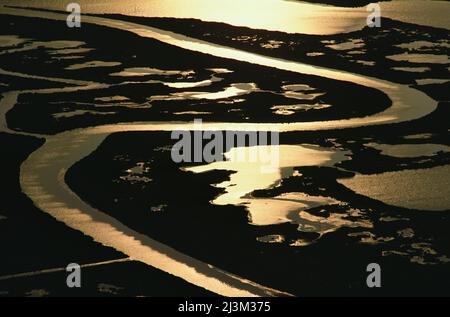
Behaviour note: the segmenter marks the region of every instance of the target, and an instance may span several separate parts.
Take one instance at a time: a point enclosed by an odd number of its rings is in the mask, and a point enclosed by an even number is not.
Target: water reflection
[[[328,197],[312,196],[302,193],[286,193],[272,198],[256,198],[251,195],[254,190],[272,188],[278,186],[283,179],[294,175],[294,167],[301,166],[331,166],[346,159],[346,152],[307,145],[281,145],[275,149],[279,159],[277,168],[271,170],[263,168],[269,163],[267,161],[257,157],[254,153],[259,151],[272,152],[271,146],[243,147],[233,148],[225,154],[226,160],[205,165],[186,168],[185,170],[200,173],[215,170],[224,170],[233,171],[228,180],[215,186],[225,189],[225,193],[218,196],[212,203],[218,205],[245,205],[250,214],[249,219],[250,223],[257,225],[277,224],[287,222],[294,222],[301,223],[296,213],[311,208],[338,202]],[[250,161],[251,156],[258,159]]]
[[[429,63],[446,64],[450,63],[450,59],[447,55],[425,54],[412,54],[404,53],[402,54],[393,55],[389,56],[386,56],[386,58],[396,61],[404,61],[412,63]]]
[[[345,8],[306,3],[299,1],[261,0],[189,0],[135,0],[125,6],[121,0],[104,0],[98,1],[78,0],[84,12],[107,13],[120,13],[130,15],[159,17],[195,18],[207,21],[223,22],[239,26],[246,26],[261,29],[283,31],[293,33],[322,34],[331,34],[358,30],[366,25],[367,12],[365,7],[355,8]],[[407,0],[409,1],[393,1],[380,3],[383,17],[401,20],[401,21],[446,28],[450,28],[450,20],[447,13],[450,7],[449,2],[439,1]],[[68,1],[58,0],[54,1],[46,0],[35,1],[29,0],[5,0],[1,2],[9,5],[30,6],[65,10]]]
[[[435,155],[440,152],[447,153],[445,152],[450,152],[450,147],[445,145],[437,144],[397,144],[393,145],[389,144],[368,143],[363,145],[381,151],[382,154],[394,157],[403,158],[412,158],[424,156],[431,156]]]
[[[139,235],[81,202],[64,188],[55,183],[61,176],[60,172],[64,171],[83,156],[94,150],[104,136],[95,134],[95,131],[130,131],[134,129],[172,129],[173,127],[152,126],[148,123],[144,124],[107,126],[59,135],[48,139],[47,143],[24,164],[21,180],[25,192],[44,210],[89,235],[95,236],[96,240],[104,244],[111,244],[119,250],[137,255],[137,259],[171,272],[176,272],[189,281],[214,290],[221,294],[246,295],[254,293],[265,295],[268,291],[259,287],[255,290],[246,288],[235,282],[229,287],[221,283],[227,275],[192,259],[188,259],[188,263],[172,260],[182,256],[149,239],[138,240]],[[326,204],[340,203],[328,197],[316,196],[312,197],[302,193],[290,193],[267,199],[256,199],[247,195],[254,190],[260,188],[269,188],[277,185],[282,178],[294,175],[293,166],[330,165],[345,158],[341,152],[301,146],[281,146],[281,160],[279,170],[273,173],[261,174],[258,164],[249,165],[232,161],[222,162],[225,166],[207,166],[203,168],[222,168],[235,171],[229,182],[216,185],[226,187],[226,193],[218,197],[214,203],[219,204],[246,204],[250,211],[252,224],[258,225],[285,222],[296,222],[301,230],[318,232],[323,234],[340,226],[371,226],[367,223],[356,224],[336,215],[325,219],[309,214],[305,209]],[[316,73],[337,74],[329,70],[308,68],[303,65],[289,64],[293,69],[305,69]],[[373,83],[373,80],[341,72],[341,77],[352,80],[361,79],[366,83]],[[398,87],[385,82],[374,82],[391,92],[396,91]],[[129,176],[134,181],[139,175],[139,166],[129,168]],[[260,238],[260,242],[278,242],[284,239],[280,236]],[[402,96],[401,88],[393,104],[405,108],[404,101],[398,95]],[[310,126],[326,128],[328,124],[319,122]],[[220,274],[220,278],[208,279],[207,274]],[[303,126],[285,125],[285,129],[298,129]],[[267,213],[268,203],[274,208],[273,212]],[[269,61],[256,56],[252,57],[261,62]],[[72,139],[73,133],[79,133],[78,138]],[[296,245],[303,245],[304,241],[298,240]],[[359,122],[371,121],[369,117]],[[289,65],[278,61],[278,65]],[[247,151],[242,148],[233,151]],[[245,127],[252,129],[256,125]],[[377,188],[384,188],[383,183]],[[210,126],[212,130],[218,126]],[[334,123],[328,123],[329,128]],[[204,269],[207,273],[201,274]]]
[[[120,66],[122,64],[119,62],[115,62],[95,61],[89,61],[83,63],[71,65],[65,68],[65,69],[70,70],[78,70],[88,68],[108,67]]]
[[[383,202],[387,204],[411,209],[426,210],[450,210],[450,177],[450,165],[446,165],[427,169],[398,171],[399,172],[390,172],[372,175],[357,175],[352,178],[339,180],[339,182],[357,193]]]

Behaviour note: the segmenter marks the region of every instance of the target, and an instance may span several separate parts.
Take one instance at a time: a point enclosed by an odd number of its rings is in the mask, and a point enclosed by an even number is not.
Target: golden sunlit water
[[[281,31],[293,33],[318,34],[330,34],[353,31],[360,29],[366,25],[367,12],[365,7],[353,8],[345,8],[314,4],[298,1],[272,0],[226,0],[163,0],[136,0],[128,2],[126,6],[121,0],[103,0],[99,1],[79,0],[83,11],[95,13],[118,13],[130,15],[153,17],[195,18],[207,21],[222,22],[239,26],[247,26],[252,28]],[[447,16],[440,14],[449,10],[450,4],[444,1],[410,0],[381,2],[383,16],[401,21],[428,25],[450,29],[450,22]],[[68,1],[57,0],[53,1],[39,1],[25,0],[21,1],[13,0],[3,0],[4,4],[27,6],[65,10]]]
[[[34,202],[40,208],[68,225],[85,233],[104,245],[111,246],[129,256],[167,272],[174,274],[190,282],[223,295],[242,296],[247,295],[277,294],[276,290],[249,283],[213,267],[179,253],[145,236],[140,235],[114,219],[92,208],[76,196],[64,183],[65,172],[75,163],[94,150],[109,133],[128,131],[156,131],[189,130],[198,128],[195,124],[180,123],[148,122],[146,123],[116,124],[64,132],[52,137],[46,137],[46,143],[31,155],[23,164],[21,170],[21,185],[23,190]],[[311,74],[363,84],[382,90],[393,100],[392,107],[382,113],[368,117],[344,120],[282,124],[208,123],[201,126],[201,130],[294,131],[337,128],[402,121],[422,116],[436,108],[436,103],[425,95],[408,87],[364,76],[277,59],[219,46],[131,23],[92,17],[86,17],[85,21],[129,31],[144,37],[154,38],[179,47],[201,52],[307,74]],[[262,174],[258,177],[245,166],[228,162],[221,163],[225,169],[234,169],[238,172],[234,181],[239,184],[223,196],[218,198],[219,203],[242,203],[240,195],[245,194],[254,189],[272,185],[279,180],[284,168],[296,165],[312,165],[333,162],[330,157],[335,153],[301,146],[281,146],[282,156],[281,169],[271,174]],[[328,200],[323,197],[307,198],[298,196],[284,201],[279,196],[280,212],[269,217],[260,211],[266,202],[262,201],[250,201],[249,207],[254,210],[254,220],[256,224],[284,221],[290,217],[289,213],[305,205],[316,205]],[[2,10],[7,12],[30,16],[43,16],[58,19],[66,18],[57,14],[7,9]],[[14,105],[17,94],[10,94],[1,100],[3,115]],[[309,222],[311,227],[314,220],[311,215],[304,214],[299,224],[304,226]],[[331,224],[318,223],[320,231]],[[336,220],[332,228],[346,222]],[[93,85],[88,82],[77,82],[78,85]],[[255,178],[251,181],[247,180],[249,173]],[[4,121],[2,127],[7,127]]]
[[[224,170],[235,171],[230,176],[230,180],[216,185],[220,188],[225,188],[226,192],[214,199],[213,204],[222,205],[246,205],[250,214],[251,224],[262,225],[276,224],[291,221],[288,216],[292,212],[330,203],[333,199],[322,197],[311,197],[300,194],[266,199],[247,196],[255,190],[272,188],[280,184],[281,180],[295,174],[294,167],[299,166],[331,166],[345,159],[345,152],[332,151],[311,145],[281,145],[276,146],[241,147],[232,149],[224,155],[228,160],[211,163],[207,165],[188,168],[185,170],[199,173],[216,170]]]
[[[432,211],[447,210],[450,205],[450,174],[450,165],[446,165],[427,169],[411,170],[393,172],[389,172],[372,175],[357,175],[352,178],[339,180],[340,183],[358,193],[383,202],[390,205],[406,208],[421,210],[428,210]]]
[[[83,16],[83,22],[126,31],[143,38],[154,39],[181,49],[285,71],[337,80],[375,89],[385,94],[393,102],[386,110],[364,117],[306,122],[274,123],[206,122],[200,126],[194,122],[140,122],[109,124],[71,130],[52,135],[43,135],[12,130],[8,125],[7,114],[18,102],[19,95],[27,93],[52,94],[111,87],[111,85],[85,80],[76,80],[30,75],[0,69],[1,75],[63,83],[68,87],[5,92],[0,100],[0,132],[45,138],[45,143],[26,158],[20,168],[20,183],[22,190],[36,206],[56,219],[92,238],[97,242],[123,253],[132,260],[136,260],[176,276],[190,283],[223,296],[290,296],[287,292],[256,283],[189,256],[134,230],[85,202],[70,189],[65,181],[67,170],[95,151],[111,133],[141,131],[149,132],[183,130],[220,131],[257,131],[290,132],[335,130],[401,123],[422,118],[434,112],[438,107],[438,102],[422,92],[407,85],[351,72],[270,57],[215,44],[147,26],[106,18]],[[209,184],[225,190],[210,202],[214,205],[244,206],[248,212],[248,221],[253,227],[294,223],[300,231],[322,236],[343,227],[370,229],[375,225],[373,219],[360,217],[359,211],[354,210],[349,213],[357,219],[351,220],[337,212],[322,218],[308,211],[312,208],[330,205],[340,206],[346,203],[324,194],[311,195],[298,191],[285,192],[268,198],[252,196],[252,192],[277,188],[286,178],[302,176],[297,167],[334,167],[340,171],[346,171],[342,165],[351,159],[351,152],[338,146],[328,147],[304,144],[268,146],[233,147],[226,153],[223,161],[183,168],[185,172],[203,173],[219,170],[231,171],[228,181]],[[360,29],[365,25],[367,13],[364,8],[340,8],[293,1],[267,0],[230,1],[200,0],[135,1],[126,6],[120,1],[100,1],[89,3],[83,0],[81,5],[87,12],[116,13],[149,16],[189,17],[266,29],[313,34],[331,34]],[[420,170],[404,170],[368,175],[355,172],[351,178],[342,178],[337,181],[354,192],[393,206],[432,211],[446,210],[450,204],[449,164]],[[172,88],[198,88],[192,91],[150,96],[141,106],[146,107],[149,102],[164,100],[202,100],[215,101],[225,98],[243,96],[260,91],[258,85],[250,80],[228,83],[220,91],[197,89],[224,80],[218,74],[233,72],[227,69],[208,69],[214,73],[204,80],[194,82],[185,80],[192,71],[164,70],[147,67],[129,67],[118,62],[93,61],[74,63],[64,69],[77,71],[86,69],[118,66],[122,70],[109,74],[116,79],[154,75],[165,76],[176,75],[183,79],[175,83],[157,80],[145,81]],[[364,139],[363,147],[392,158],[407,158],[428,157],[449,152],[450,147],[431,142],[426,144],[388,144]],[[386,16],[433,26],[450,27],[448,19],[437,18],[433,19],[423,14],[423,1],[394,1],[381,4]],[[84,53],[86,49],[77,47],[86,43],[60,40],[47,43],[32,41],[25,48],[9,50],[4,54],[42,48],[66,50],[67,55]],[[313,88],[305,84],[283,85],[279,94],[291,99],[311,100],[327,92],[305,93]],[[66,20],[63,14],[0,7],[0,13],[30,17],[40,17],[57,20]],[[62,1],[24,1],[20,4],[59,9],[64,9]],[[120,102],[125,108],[130,100],[119,94],[106,97],[97,97],[95,101]],[[449,7],[448,3],[430,0],[426,10],[432,14]],[[271,108],[278,114],[289,115],[301,105],[277,105]],[[421,63],[426,55],[417,56],[393,55],[389,59]],[[282,243],[285,237],[275,234],[258,237],[257,241],[267,243]],[[334,45],[334,50],[358,49],[359,41]],[[22,39],[15,37],[0,37],[0,46],[21,43]],[[86,113],[90,110],[74,110],[53,115],[55,119]],[[289,246],[306,246],[315,242],[300,239]],[[435,62],[443,64],[448,63],[448,56],[435,57]],[[427,134],[409,135],[410,140],[429,138]],[[184,111],[177,114],[200,114],[206,111]],[[126,171],[143,170],[143,164]],[[320,104],[315,106],[326,108],[329,104]],[[18,1],[5,1],[6,5]],[[366,240],[377,241],[370,236]]]

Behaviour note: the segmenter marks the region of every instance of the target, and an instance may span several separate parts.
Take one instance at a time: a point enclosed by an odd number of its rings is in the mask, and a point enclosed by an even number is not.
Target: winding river
[[[344,33],[358,30],[366,26],[367,12],[366,6],[354,7],[343,7],[326,5],[296,0],[188,0],[134,0],[125,6],[122,0],[77,0],[81,7],[83,13],[113,13],[134,16],[157,17],[192,18],[206,21],[227,23],[236,26],[243,26],[251,28],[292,33],[313,34],[322,35]],[[378,2],[381,8],[382,16],[404,22],[450,29],[450,21],[447,13],[450,7],[449,1],[417,0],[393,0]],[[6,5],[17,5],[23,7],[34,7],[64,11],[69,2],[65,0],[1,0]]]
[[[84,233],[103,245],[111,247],[125,254],[131,258],[179,277],[193,284],[223,296],[280,296],[289,294],[263,286],[226,272],[181,253],[147,236],[140,234],[102,212],[91,207],[70,190],[64,181],[65,174],[70,167],[93,152],[110,133],[132,131],[157,131],[190,130],[199,129],[193,123],[177,122],[135,122],[76,129],[45,137],[45,144],[31,154],[21,167],[20,174],[20,183],[23,191],[34,203],[37,207],[69,226]],[[252,131],[256,130],[275,131],[296,131],[338,129],[402,122],[420,118],[434,111],[438,104],[423,93],[406,86],[356,74],[279,59],[264,56],[217,45],[154,28],[116,20],[86,16],[82,23],[90,23],[127,31],[185,49],[221,57],[299,73],[318,76],[350,82],[377,89],[385,93],[392,101],[392,106],[384,111],[367,117],[341,120],[291,123],[287,124],[229,123],[204,123],[201,130],[229,130]],[[15,105],[18,95],[24,91],[6,93],[0,103],[0,130],[9,133],[23,133],[8,129],[5,115]],[[39,90],[32,91],[38,93],[97,88],[102,85],[97,83],[40,77],[52,81],[69,83],[71,87]],[[0,8],[0,13],[60,20],[65,20],[67,16],[60,14],[17,9]],[[23,73],[15,76],[30,77]]]

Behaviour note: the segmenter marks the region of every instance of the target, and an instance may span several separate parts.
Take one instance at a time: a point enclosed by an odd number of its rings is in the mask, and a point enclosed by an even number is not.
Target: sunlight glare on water
[[[301,198],[290,199],[270,198],[266,199],[254,198],[250,195],[254,190],[272,188],[278,185],[282,179],[287,178],[295,174],[294,167],[299,166],[331,166],[346,159],[346,152],[336,151],[309,145],[279,145],[275,151],[268,146],[248,147],[240,147],[231,149],[225,156],[227,160],[204,165],[187,168],[184,170],[199,173],[215,170],[225,170],[234,171],[229,180],[216,185],[220,188],[224,188],[225,192],[217,197],[212,203],[218,205],[232,205],[245,204],[250,213],[253,224],[264,225],[280,223],[289,221],[289,213],[296,210],[306,209],[315,206],[330,203],[330,199],[323,197],[310,197],[304,194]],[[264,151],[265,155],[253,155],[257,160],[242,160],[242,158],[251,158],[253,154],[259,154]],[[275,164],[277,168],[272,169],[264,168]],[[270,213],[266,208],[270,203]]]
[[[123,1],[117,0],[104,0],[98,1],[78,0],[84,12],[95,13],[117,13],[129,15],[153,17],[195,18],[207,21],[222,22],[238,26],[244,26],[261,29],[282,31],[292,33],[321,34],[331,34],[358,30],[365,26],[368,13],[366,7],[352,8],[336,7],[309,3],[298,1],[270,0],[189,0],[136,0],[128,2],[125,6]],[[380,3],[383,17],[397,19],[402,21],[438,27],[450,28],[450,20],[447,13],[450,7],[450,2],[439,1],[407,0],[409,1],[393,1]],[[36,1],[26,0],[21,1],[13,0],[3,0],[3,4],[64,10],[68,2],[60,0],[51,1],[47,0]]]

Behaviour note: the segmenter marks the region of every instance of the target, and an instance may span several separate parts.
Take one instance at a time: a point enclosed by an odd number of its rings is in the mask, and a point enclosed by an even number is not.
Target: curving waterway
[[[145,235],[140,234],[83,201],[65,184],[64,179],[67,170],[77,162],[91,154],[110,133],[133,131],[166,131],[199,129],[194,123],[176,122],[136,122],[134,123],[123,123],[78,129],[64,132],[51,136],[45,136],[45,143],[28,157],[21,167],[20,174],[20,183],[23,191],[34,203],[37,207],[70,227],[80,231],[102,244],[113,248],[127,255],[132,259],[137,260],[179,277],[193,284],[224,296],[280,296],[289,294],[260,285],[231,274],[181,253]],[[374,78],[326,68],[264,56],[213,44],[150,27],[111,19],[85,16],[82,22],[128,31],[146,38],[150,38],[188,50],[284,70],[350,82],[377,89],[385,93],[392,101],[392,106],[380,113],[365,117],[340,120],[292,123],[285,124],[231,123],[203,123],[201,130],[266,131],[297,131],[337,129],[402,122],[420,118],[434,111],[438,104],[423,93],[406,86]],[[15,105],[18,95],[27,91],[5,93],[0,103],[0,130],[9,133],[22,133],[8,129],[5,115]],[[103,84],[54,78],[38,78],[58,82],[66,82],[72,86],[63,88],[34,90],[35,93],[50,93],[60,91],[97,88]],[[66,16],[60,14],[17,9],[0,8],[0,13],[60,20],[65,20]],[[331,151],[329,157],[324,159],[323,163],[331,163],[333,154]],[[16,76],[29,77],[27,74],[16,74]],[[312,151],[305,146],[304,151]]]

